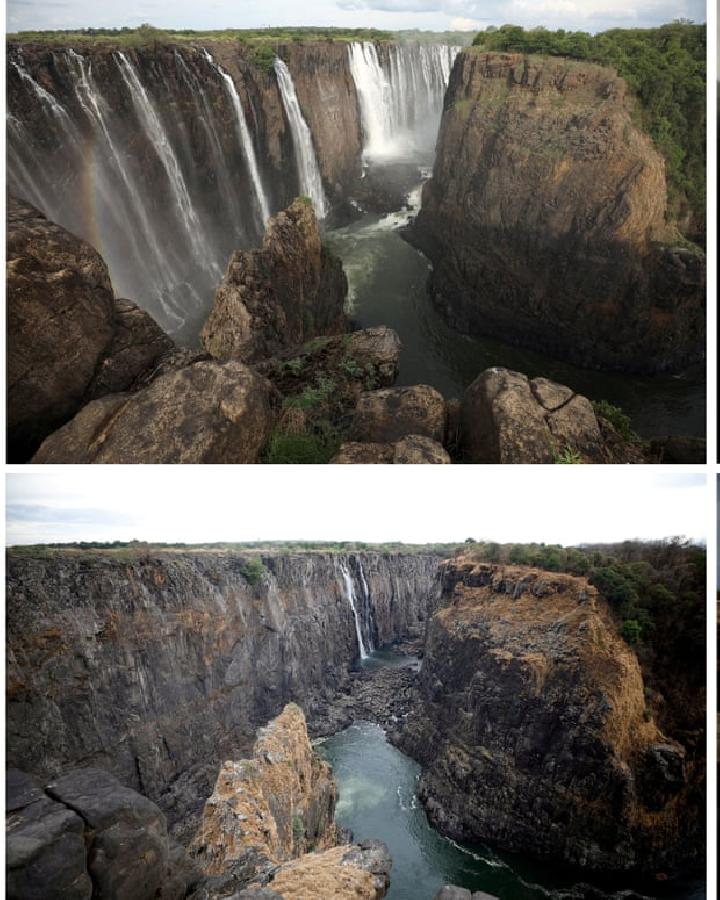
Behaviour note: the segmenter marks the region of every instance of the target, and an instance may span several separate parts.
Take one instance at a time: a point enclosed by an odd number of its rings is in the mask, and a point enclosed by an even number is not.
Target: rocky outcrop
[[[466,390],[462,401],[459,443],[464,460],[474,463],[552,463],[564,460],[581,463],[642,463],[644,459],[640,447],[624,440],[607,421],[598,419],[589,400],[566,387],[542,378],[529,380],[525,375],[500,368],[485,370]]]
[[[432,289],[437,306],[452,326],[466,333],[488,334],[562,357],[582,366],[638,372],[676,371],[704,357],[705,258],[700,250],[679,243],[665,221],[666,193],[664,162],[649,138],[635,126],[626,86],[613,70],[568,60],[532,58],[467,49],[457,59],[448,88],[432,180],[425,185],[422,207],[409,236],[433,261]]]
[[[226,463],[255,463],[275,423],[277,401],[269,382],[241,363],[207,361],[193,364],[157,378],[146,388],[134,394],[113,394],[87,404],[69,423],[46,439],[32,459],[33,463]]]
[[[119,900],[130,897],[145,900],[160,896],[170,898],[183,896],[182,882],[175,881],[170,869],[170,848],[164,815],[153,802],[124,786],[105,770],[83,768],[69,772],[40,789],[28,775],[14,768],[7,772],[6,816],[7,896],[13,900],[57,900],[76,899]]]
[[[312,723],[315,708],[323,708],[347,680],[348,670],[359,657],[354,619],[342,570],[345,566],[354,586],[366,644],[380,645],[409,634],[420,635],[438,596],[437,557],[376,553],[341,555],[323,554],[263,555],[259,576],[247,568],[248,555],[229,553],[52,552],[24,555],[9,552],[7,573],[7,762],[47,780],[80,763],[104,768],[160,805],[179,837],[190,837],[204,800],[211,794],[221,760],[242,758],[251,747],[256,727],[275,715],[291,700],[301,703]]]
[[[420,685],[422,704],[407,718],[400,744],[425,766],[419,790],[432,823],[455,838],[481,841],[589,868],[658,870],[673,864],[680,842],[691,839],[700,815],[690,801],[684,747],[664,736],[646,711],[642,677],[636,655],[620,637],[604,600],[584,578],[511,566],[490,566],[463,557],[444,565],[443,604],[429,622]]]
[[[9,462],[24,462],[47,435],[67,421],[80,408],[100,362],[113,336],[114,299],[107,268],[99,254],[86,243],[48,220],[34,208],[11,197],[8,201],[7,262],[7,365]]]
[[[445,435],[445,400],[438,391],[428,385],[415,385],[361,393],[356,405],[349,435],[355,440],[382,443],[392,443],[410,435],[420,435],[440,444]]]
[[[201,340],[205,349],[217,358],[242,360],[248,362],[271,356],[286,347],[300,344],[318,335],[337,334],[345,329],[343,307],[348,284],[340,261],[324,247],[312,203],[297,198],[289,208],[270,220],[260,250],[238,251],[231,258],[225,275],[216,293],[213,308],[201,332]]]
[[[301,856],[312,849],[326,849],[338,843],[338,832],[334,820],[336,787],[330,766],[315,753],[310,743],[302,710],[296,704],[288,704],[281,714],[260,731],[249,759],[225,762],[221,767],[214,790],[204,807],[201,826],[189,849],[208,875],[220,875],[241,865],[247,851],[265,856],[272,865]]]
[[[451,464],[450,456],[441,444],[423,435],[408,435],[393,443],[361,442],[342,442],[337,454],[329,461],[334,464]]]
[[[481,891],[473,892],[467,889],[450,885],[446,885],[438,891],[433,900],[498,900],[498,898]]]

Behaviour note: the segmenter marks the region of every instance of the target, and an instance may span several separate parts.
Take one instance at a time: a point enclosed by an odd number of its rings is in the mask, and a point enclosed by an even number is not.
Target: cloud
[[[450,21],[450,29],[454,31],[479,31],[483,26],[483,22],[478,19],[473,19],[462,17],[453,17]]]

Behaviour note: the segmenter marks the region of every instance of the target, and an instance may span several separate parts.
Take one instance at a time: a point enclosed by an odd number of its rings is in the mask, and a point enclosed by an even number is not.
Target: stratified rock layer
[[[317,221],[310,202],[299,198],[287,209],[270,220],[260,250],[235,252],[229,263],[227,271],[216,293],[212,310],[201,332],[201,340],[207,351],[217,358],[250,361],[270,356],[285,347],[297,345],[317,335],[336,334],[345,328],[343,309],[347,283],[340,261],[323,246]]]
[[[583,366],[649,372],[678,369],[703,358],[705,339],[705,258],[699,250],[674,243],[674,232],[665,224],[666,192],[664,162],[649,138],[634,125],[625,84],[612,69],[566,60],[526,58],[516,54],[483,53],[470,49],[459,55],[449,83],[432,180],[424,187],[422,207],[410,236],[434,261],[432,284],[436,304],[452,326],[466,333],[485,333],[560,356]]]
[[[309,554],[262,556],[265,572],[256,579],[246,574],[247,555],[228,553],[91,553],[9,554],[7,572],[7,763],[47,779],[81,763],[105,768],[158,803],[181,836],[195,830],[201,805],[211,792],[221,760],[243,757],[251,746],[257,726],[270,720],[290,699],[301,703],[309,717],[336,695],[359,653],[353,615],[342,568],[353,578],[365,643],[377,646],[403,636],[420,634],[438,596],[437,557],[369,553],[360,555]]]
[[[419,789],[432,823],[455,838],[485,841],[506,848],[597,869],[643,868],[652,871],[671,864],[677,847],[699,825],[689,804],[684,747],[665,737],[646,713],[643,682],[637,657],[619,635],[604,601],[585,579],[521,567],[485,565],[461,558],[445,565],[443,603],[429,624],[420,683],[423,703],[408,716],[400,745],[426,766]]]

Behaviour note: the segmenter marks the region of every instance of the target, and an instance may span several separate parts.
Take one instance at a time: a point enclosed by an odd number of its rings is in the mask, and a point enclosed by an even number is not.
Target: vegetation
[[[267,464],[327,464],[338,451],[340,444],[340,438],[335,428],[326,419],[315,423],[312,431],[308,433],[295,434],[276,429],[271,436],[267,446],[264,451],[262,461]],[[307,390],[293,400],[298,401],[296,408],[305,408],[299,404],[303,397],[309,405],[317,401],[317,396],[310,397]]]
[[[241,573],[250,584],[254,585],[258,583],[267,570],[265,566],[259,558],[255,557],[244,561],[240,568]]]
[[[642,443],[642,440],[632,428],[630,418],[618,407],[605,400],[592,401],[592,406],[596,416],[601,417],[608,421],[625,440],[632,443]]]
[[[583,460],[579,451],[567,445],[563,450],[557,453],[554,460],[556,464],[582,464]]]
[[[594,35],[585,32],[551,31],[540,28],[525,31],[521,26],[507,25],[497,29],[491,27],[477,35],[473,43],[482,49],[566,57],[593,61],[614,67],[625,80],[639,100],[641,125],[651,135],[666,161],[669,186],[671,213],[677,213],[685,196],[697,216],[704,217],[706,185],[706,26],[680,20],[674,23],[651,29],[614,29]]]

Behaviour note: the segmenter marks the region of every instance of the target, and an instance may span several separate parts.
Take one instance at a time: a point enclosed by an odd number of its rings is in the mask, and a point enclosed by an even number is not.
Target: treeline
[[[521,26],[505,25],[497,29],[491,27],[477,35],[473,43],[485,50],[568,57],[573,59],[593,61],[614,67],[626,81],[640,102],[641,123],[665,158],[668,176],[671,214],[676,215],[681,211],[684,196],[697,217],[704,223],[706,187],[706,26],[681,20],[651,29],[614,29],[596,34],[539,28],[524,30]]]
[[[31,556],[56,551],[133,551],[140,554],[156,551],[215,551],[261,553],[265,552],[270,554],[301,552],[342,553],[367,552],[418,554],[452,556],[462,545],[456,542],[446,543],[411,544],[399,542],[388,542],[380,543],[349,541],[345,542],[297,541],[215,542],[198,543],[168,542],[146,542],[134,540],[105,542],[99,541],[86,541],[13,546],[7,549],[13,554]]]

